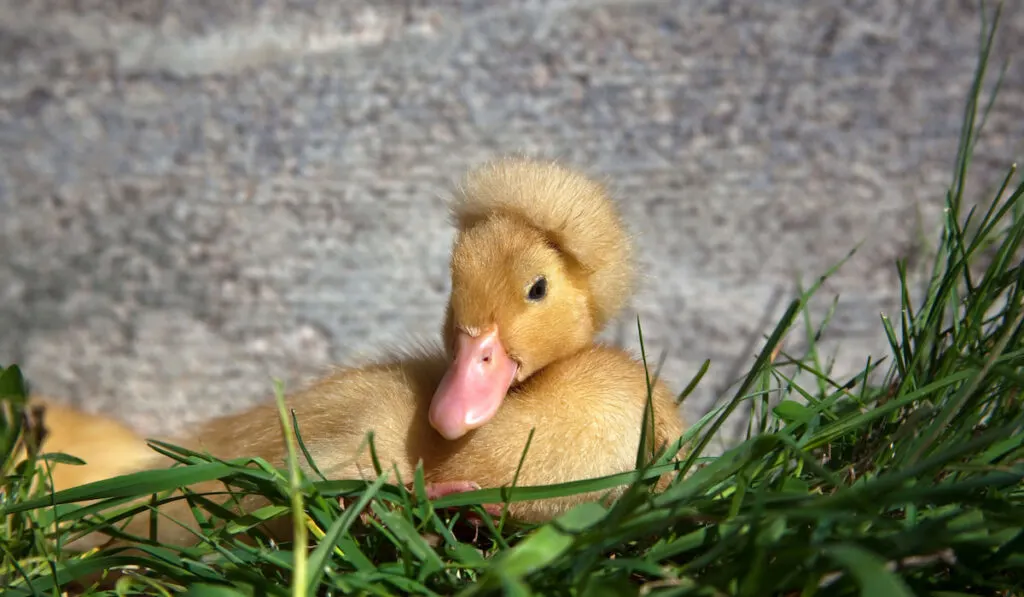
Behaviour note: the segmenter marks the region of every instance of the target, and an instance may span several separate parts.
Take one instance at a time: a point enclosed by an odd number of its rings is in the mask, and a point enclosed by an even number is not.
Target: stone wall
[[[837,377],[885,348],[878,315],[897,300],[894,260],[930,249],[954,160],[964,101],[975,66],[981,24],[975,2],[862,0],[694,1],[291,1],[73,2],[66,0],[4,0],[0,28],[0,281],[0,362],[20,362],[38,391],[119,417],[149,433],[167,431],[268,398],[275,376],[293,386],[333,365],[370,357],[383,345],[437,333],[447,288],[446,261],[451,238],[442,198],[466,167],[499,153],[522,150],[564,159],[611,178],[641,246],[645,283],[616,333],[636,348],[635,314],[639,312],[652,361],[667,348],[664,376],[681,389],[707,357],[712,369],[687,408],[698,415],[747,364],[793,293],[797,273],[812,281],[862,241],[861,249],[824,289],[818,313],[839,293],[838,310],[824,344],[837,353]],[[1016,57],[976,160],[976,194],[1024,154],[1024,73]],[[1024,6],[1010,1],[1003,14],[1001,57],[1024,40]]]

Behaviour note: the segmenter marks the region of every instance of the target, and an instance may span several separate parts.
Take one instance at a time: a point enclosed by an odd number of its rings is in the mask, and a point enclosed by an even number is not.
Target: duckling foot
[[[478,483],[470,481],[451,481],[447,482],[439,482],[427,484],[425,487],[427,498],[431,500],[435,500],[449,495],[474,491],[481,489]]]
[[[450,481],[448,482],[440,482],[428,484],[425,488],[428,499],[433,500],[449,495],[474,491],[481,489],[480,485],[471,481]],[[486,513],[492,517],[500,517],[502,513],[502,504],[482,504],[481,506]],[[472,512],[467,514],[467,520],[476,526],[483,525],[483,520],[476,514]]]
[[[481,489],[480,485],[471,481],[450,481],[431,483],[425,486],[426,497],[432,501],[449,495],[474,491]],[[488,515],[495,518],[500,518],[502,511],[502,504],[482,504],[481,506]],[[473,511],[466,514],[467,521],[476,526],[483,526],[483,519]],[[359,514],[360,521],[364,524],[369,524],[371,518],[377,518],[367,509]],[[350,505],[346,498],[338,498],[339,505],[343,511]]]

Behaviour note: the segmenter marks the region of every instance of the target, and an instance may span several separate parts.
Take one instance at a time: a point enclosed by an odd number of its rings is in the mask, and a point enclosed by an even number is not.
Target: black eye
[[[539,301],[546,297],[547,289],[547,282],[545,277],[541,276],[533,283],[528,292],[527,298],[531,301]]]

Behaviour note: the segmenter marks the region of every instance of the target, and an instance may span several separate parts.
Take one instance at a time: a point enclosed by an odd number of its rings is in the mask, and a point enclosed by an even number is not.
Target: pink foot
[[[440,482],[427,484],[425,488],[428,499],[435,500],[448,495],[473,491],[482,489],[477,483],[470,481],[450,481],[448,482]]]
[[[450,481],[428,484],[425,489],[428,499],[435,500],[449,495],[479,490],[481,488],[477,483],[470,481]],[[482,509],[493,517],[500,517],[502,513],[502,506],[499,504],[481,504]],[[479,516],[472,512],[467,514],[467,519],[472,523],[478,525],[483,523]]]
[[[432,501],[449,495],[474,491],[481,489],[478,483],[470,481],[449,481],[426,484],[425,489],[427,498]],[[481,504],[482,509],[492,517],[499,518],[502,514],[502,506],[498,504]],[[478,526],[483,524],[483,520],[474,512],[469,512],[466,516],[468,522]],[[368,524],[373,514],[367,509],[360,513],[359,518],[364,524]],[[346,498],[339,498],[339,505],[343,511],[348,505]]]

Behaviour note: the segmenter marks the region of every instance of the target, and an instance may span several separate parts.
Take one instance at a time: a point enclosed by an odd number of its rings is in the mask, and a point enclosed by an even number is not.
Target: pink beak
[[[476,337],[458,331],[455,343],[455,352],[453,360],[441,381],[432,399],[429,411],[430,424],[447,440],[455,440],[490,421],[497,413],[516,375],[517,365],[506,353],[499,339],[497,326],[493,326]]]

